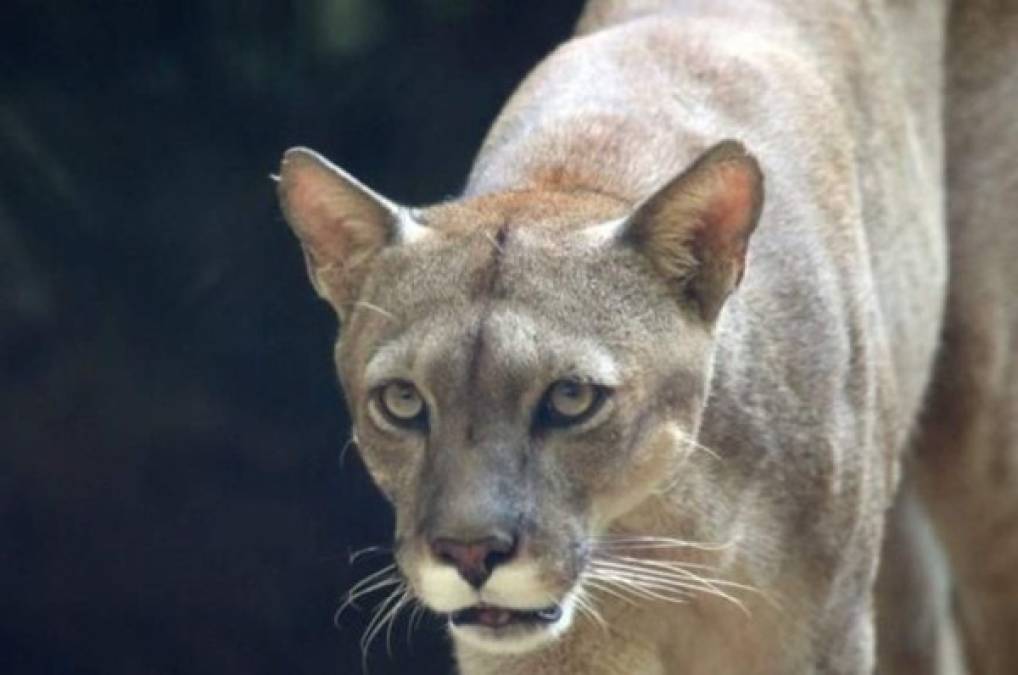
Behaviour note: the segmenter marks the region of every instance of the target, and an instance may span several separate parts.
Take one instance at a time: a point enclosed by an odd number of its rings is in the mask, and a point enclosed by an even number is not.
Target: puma
[[[309,149],[286,152],[277,184],[283,212],[301,242],[313,288],[335,309],[343,328],[334,355],[366,467],[396,511],[395,574],[384,619],[412,602],[447,616],[459,669],[466,675],[917,673],[1018,673],[1018,266],[1010,260],[1018,250],[1018,10],[990,0],[757,0],[591,0],[574,36],[545,59],[521,85],[491,128],[460,198],[420,209],[396,205]]]

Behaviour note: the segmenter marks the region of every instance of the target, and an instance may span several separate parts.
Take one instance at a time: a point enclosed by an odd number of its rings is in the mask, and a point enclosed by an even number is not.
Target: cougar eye
[[[592,384],[569,380],[563,380],[553,384],[547,392],[538,412],[538,425],[548,427],[562,427],[576,424],[590,417],[599,408],[605,397],[605,388]]]
[[[402,427],[417,427],[426,424],[426,409],[425,404],[420,394],[414,385],[405,381],[393,381],[383,386],[377,396],[378,404],[382,411],[392,423]]]

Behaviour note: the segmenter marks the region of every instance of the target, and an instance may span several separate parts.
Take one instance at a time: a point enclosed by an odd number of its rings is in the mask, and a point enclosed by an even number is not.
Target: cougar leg
[[[876,592],[877,604],[878,675],[963,675],[966,671],[951,606],[951,581],[944,553],[906,467],[906,474],[894,506],[888,514]]]
[[[916,468],[925,503],[948,550],[957,585],[957,609],[962,625],[968,661],[976,675],[1010,675],[1018,672],[1018,426],[1018,385],[1014,365],[1018,348],[1018,325],[1007,331],[994,331],[987,325],[974,322],[955,330],[927,417]]]
[[[956,603],[969,665],[975,675],[1012,675],[1018,672],[1018,113],[1018,4],[996,0],[959,0],[953,8],[949,24],[947,107],[946,111],[949,232],[951,249],[951,274],[943,348],[922,428],[914,472],[926,506],[947,549],[956,581]]]
[[[956,580],[957,604],[969,664],[976,675],[1010,675],[1018,672],[1018,424],[1018,383],[1014,364],[1018,354],[1018,326],[999,317],[1000,307],[976,300],[968,320],[963,322],[955,311],[949,340],[926,419],[916,465],[916,474],[926,505],[947,548]],[[1017,277],[1012,288],[1018,289]]]

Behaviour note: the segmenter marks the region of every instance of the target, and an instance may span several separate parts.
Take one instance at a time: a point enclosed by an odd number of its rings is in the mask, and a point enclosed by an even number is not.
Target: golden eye
[[[553,384],[547,391],[535,417],[535,427],[542,428],[566,427],[578,424],[588,419],[598,411],[609,393],[605,387],[573,380],[561,380]]]
[[[552,411],[564,418],[574,418],[582,416],[592,407],[598,397],[595,387],[589,384],[571,381],[560,381],[552,386],[548,395],[548,404]]]
[[[414,385],[405,381],[395,381],[387,384],[382,388],[378,396],[379,403],[384,413],[395,423],[405,426],[413,425],[424,420],[425,406],[423,399]]]

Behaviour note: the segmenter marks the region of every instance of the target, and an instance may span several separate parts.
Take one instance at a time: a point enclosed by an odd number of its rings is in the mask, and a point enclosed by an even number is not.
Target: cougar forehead
[[[510,193],[421,209],[413,215],[432,233],[415,244],[387,249],[377,256],[354,313],[345,325],[339,355],[344,385],[354,389],[373,386],[386,377],[424,376],[422,364],[433,364],[435,379],[461,377],[484,362],[468,363],[471,354],[492,364],[489,377],[500,367],[507,371],[568,370],[566,361],[578,370],[605,373],[606,380],[618,379],[617,362],[610,369],[608,343],[635,353],[656,348],[648,339],[655,333],[681,331],[672,293],[652,274],[643,258],[621,247],[605,244],[607,235],[626,208],[621,202],[598,195]],[[601,347],[591,342],[591,336],[598,335]],[[602,274],[609,264],[614,274]]]
[[[412,379],[426,386],[432,382],[446,385],[486,383],[491,386],[502,380],[518,377],[534,378],[538,374],[555,379],[581,374],[585,377],[606,385],[618,385],[620,377],[618,362],[609,349],[597,339],[570,334],[532,314],[526,307],[503,303],[493,307],[474,307],[463,310],[459,321],[449,321],[445,315],[422,321],[396,338],[385,342],[375,350],[364,368],[364,385],[370,388],[396,378]],[[479,395],[484,387],[476,387]]]

